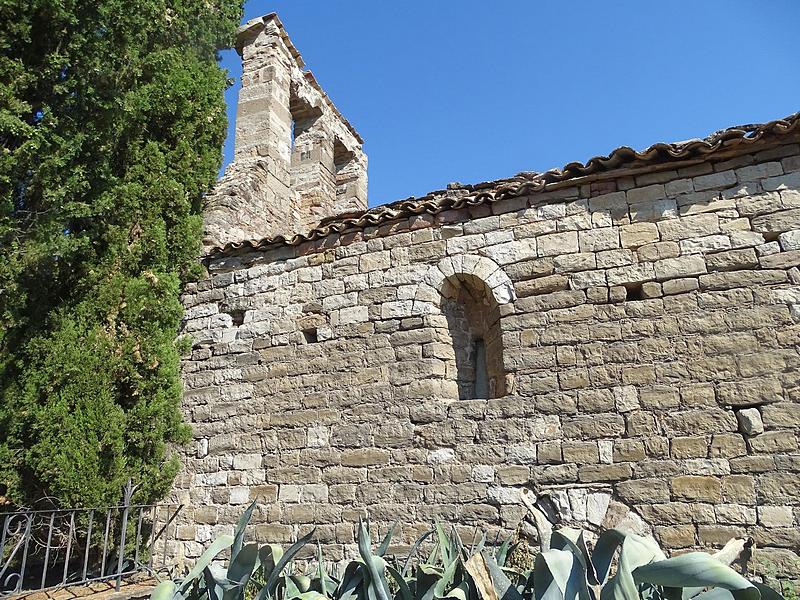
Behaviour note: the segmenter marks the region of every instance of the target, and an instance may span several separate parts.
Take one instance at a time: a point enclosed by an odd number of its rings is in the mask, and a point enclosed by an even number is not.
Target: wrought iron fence
[[[0,599],[24,592],[104,581],[115,581],[115,588],[119,590],[123,578],[141,572],[153,573],[169,568],[167,563],[170,537],[175,540],[177,524],[175,519],[183,506],[174,504],[139,505],[129,503],[135,487],[126,486],[122,505],[102,508],[48,510],[25,510],[0,514]]]

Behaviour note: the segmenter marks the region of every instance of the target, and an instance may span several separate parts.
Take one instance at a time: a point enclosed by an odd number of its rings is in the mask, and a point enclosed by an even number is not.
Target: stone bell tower
[[[337,109],[309,71],[304,71],[303,60],[289,38],[279,18],[273,13],[250,21],[238,30],[236,48],[243,61],[242,85],[237,106],[234,159],[205,201],[203,245],[208,249],[228,243],[281,235],[287,237],[310,230],[326,217],[367,208],[367,158],[362,149],[363,140]]]

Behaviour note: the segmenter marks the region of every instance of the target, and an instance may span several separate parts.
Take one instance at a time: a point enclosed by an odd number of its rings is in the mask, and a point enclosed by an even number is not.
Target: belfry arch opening
[[[442,312],[446,319],[453,350],[447,374],[457,382],[459,399],[479,399],[499,397],[505,395],[505,374],[503,370],[502,339],[499,320],[500,316],[499,308],[488,286],[478,277],[468,274],[457,274],[446,279],[442,292]]]

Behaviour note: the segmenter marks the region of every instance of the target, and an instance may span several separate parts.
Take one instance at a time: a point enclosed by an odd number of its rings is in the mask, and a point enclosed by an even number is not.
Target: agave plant
[[[258,600],[783,600],[780,594],[763,585],[746,580],[718,557],[697,551],[668,559],[653,539],[617,530],[604,531],[597,539],[590,553],[583,530],[562,528],[541,537],[542,548],[530,570],[517,571],[506,564],[512,548],[510,539],[489,549],[484,535],[467,549],[454,527],[448,535],[440,524],[419,538],[403,563],[387,556],[394,529],[390,530],[373,552],[369,523],[359,522],[357,537],[359,557],[347,563],[340,577],[326,572],[319,544],[316,568],[306,575],[296,575],[290,567],[296,555],[312,538],[313,530],[285,551],[279,545],[244,544],[244,533],[256,504],[251,505],[242,515],[233,536],[225,535],[214,541],[183,580],[161,582],[154,591],[150,600],[244,600],[245,596]],[[227,548],[231,549],[227,567],[214,560]],[[418,557],[427,538],[434,537],[426,559]]]

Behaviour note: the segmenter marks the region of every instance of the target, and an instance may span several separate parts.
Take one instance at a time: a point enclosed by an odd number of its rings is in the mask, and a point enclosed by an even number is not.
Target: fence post
[[[115,586],[115,591],[120,591],[125,549],[127,524],[132,497],[139,485],[133,486],[130,478],[124,488],[123,497],[123,509],[121,525],[120,542],[118,553],[117,576]]]

